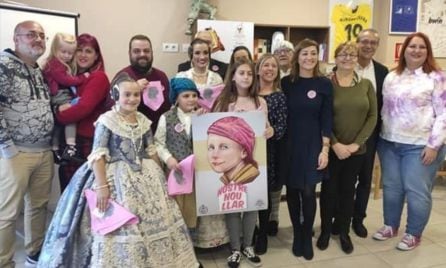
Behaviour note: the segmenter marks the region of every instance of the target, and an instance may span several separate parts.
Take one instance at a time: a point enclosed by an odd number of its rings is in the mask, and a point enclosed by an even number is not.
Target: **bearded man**
[[[169,110],[171,105],[168,100],[169,92],[169,80],[164,72],[156,68],[152,67],[153,59],[152,43],[147,36],[139,34],[132,37],[129,42],[129,55],[130,65],[119,71],[117,74],[125,72],[142,86],[142,87],[146,89],[141,92],[147,96],[143,96],[142,100],[147,99],[148,101],[141,101],[138,110],[150,119],[152,122],[151,128],[153,133],[155,133],[159,118],[165,112]],[[158,107],[148,106],[147,103],[155,103],[160,101],[160,106]]]

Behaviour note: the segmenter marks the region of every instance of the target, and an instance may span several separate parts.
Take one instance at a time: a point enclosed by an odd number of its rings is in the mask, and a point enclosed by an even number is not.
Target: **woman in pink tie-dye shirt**
[[[408,212],[405,234],[396,247],[401,250],[411,250],[420,244],[422,232],[427,224],[432,206],[432,199],[431,192],[436,172],[445,157],[446,149],[444,145],[446,138],[446,90],[445,77],[434,60],[431,43],[425,34],[418,32],[408,36],[403,44],[398,65],[385,79],[383,87],[383,107],[381,112],[383,123],[378,146],[378,153],[381,161],[384,195],[384,226],[376,232],[372,238],[382,241],[397,236],[402,210],[406,198]]]

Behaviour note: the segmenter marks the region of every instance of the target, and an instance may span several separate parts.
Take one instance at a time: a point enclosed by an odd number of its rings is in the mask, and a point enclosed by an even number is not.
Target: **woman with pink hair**
[[[76,137],[76,144],[78,156],[86,160],[87,156],[91,153],[94,134],[94,127],[93,123],[97,120],[99,116],[107,110],[108,97],[110,83],[104,70],[104,63],[99,45],[97,40],[94,36],[87,34],[81,34],[77,39],[77,49],[75,53],[75,58],[78,74],[89,72],[90,74],[83,84],[77,88],[77,94],[80,98],[78,103],[72,106],[68,104],[61,105],[56,113],[56,117],[59,123],[64,125],[69,124],[77,124]],[[60,167],[59,172],[61,191],[63,191],[73,175],[82,163],[71,161]]]

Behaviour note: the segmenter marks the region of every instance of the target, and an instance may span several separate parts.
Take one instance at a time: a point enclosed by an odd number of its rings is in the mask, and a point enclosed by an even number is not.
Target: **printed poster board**
[[[252,55],[254,55],[253,51],[254,33],[254,23],[252,22],[229,21],[211,20],[197,20],[197,31],[212,29],[211,35],[213,36],[214,42],[212,43],[216,43],[216,49],[213,49],[212,58],[213,58],[226,63],[229,63],[232,52],[235,47],[243,45],[247,47],[250,51]]]
[[[409,34],[416,31],[417,25],[417,18],[418,0],[391,0],[390,7],[390,15],[389,30],[389,34],[400,34],[402,35]]]
[[[266,140],[263,135],[265,130],[265,116],[263,112],[230,112],[226,113],[210,113],[192,117],[193,144],[195,159],[195,183],[197,216],[231,213],[235,212],[252,211],[267,209],[268,204],[267,193],[266,146]],[[247,151],[243,148],[254,148]]]
[[[435,58],[446,58],[446,5],[444,1],[436,0],[419,0],[418,7],[418,26],[417,31],[425,33],[429,38],[432,44],[433,54]]]

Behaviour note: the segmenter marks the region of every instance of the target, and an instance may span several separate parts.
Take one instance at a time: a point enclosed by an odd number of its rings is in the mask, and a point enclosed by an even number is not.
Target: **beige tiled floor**
[[[340,248],[338,237],[332,237],[329,248],[324,251],[319,251],[315,246],[315,258],[311,261],[307,261],[302,258],[295,258],[291,252],[292,230],[285,201],[281,203],[280,216],[280,228],[277,237],[270,237],[268,252],[262,256],[263,267],[272,268],[301,267],[316,268],[337,267],[341,268],[356,267],[366,268],[405,267],[421,268],[426,267],[446,267],[446,183],[440,180],[433,193],[434,204],[430,220],[423,237],[421,246],[410,252],[404,252],[394,249],[402,234],[397,238],[382,242],[374,241],[370,235],[365,239],[357,237],[352,231],[351,236],[355,247],[353,253],[349,255],[344,254]],[[205,268],[219,268],[226,267],[226,258],[229,252],[226,246],[207,252],[201,252],[197,255]],[[382,226],[382,199],[375,200],[370,199],[366,224],[370,233]],[[24,267],[25,254],[23,247],[23,240],[18,234],[16,243],[17,252],[15,257],[18,268]],[[319,217],[317,213],[315,227],[316,237],[319,235]],[[242,260],[241,268],[251,267],[247,262]],[[401,228],[404,233],[404,221]],[[316,238],[312,242],[315,244]],[[405,213],[402,218],[405,219]]]

